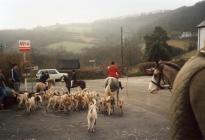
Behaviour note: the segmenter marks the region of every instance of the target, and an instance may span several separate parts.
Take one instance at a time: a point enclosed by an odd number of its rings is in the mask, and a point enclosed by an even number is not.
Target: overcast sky
[[[123,16],[150,12],[160,10],[170,9],[174,9],[183,6],[190,6],[201,0],[140,0],[0,0],[0,29],[19,28],[32,28],[39,25],[43,26],[52,25],[58,23],[62,23],[91,22],[100,19]]]

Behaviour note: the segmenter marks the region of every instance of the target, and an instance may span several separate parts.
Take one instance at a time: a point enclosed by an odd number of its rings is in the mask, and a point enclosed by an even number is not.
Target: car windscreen
[[[49,74],[56,74],[58,73],[54,70],[49,70]]]

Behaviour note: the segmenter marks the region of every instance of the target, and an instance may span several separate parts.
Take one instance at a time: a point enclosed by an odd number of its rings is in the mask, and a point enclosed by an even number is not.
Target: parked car
[[[42,72],[48,72],[49,74],[50,79],[54,79],[56,81],[60,81],[61,80],[63,76],[68,76],[68,74],[66,73],[61,73],[56,69],[41,69],[37,72],[36,76],[36,80],[39,81],[41,76]]]

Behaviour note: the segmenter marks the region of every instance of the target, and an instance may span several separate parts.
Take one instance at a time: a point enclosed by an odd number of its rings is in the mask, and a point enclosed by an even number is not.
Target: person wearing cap
[[[43,72],[45,71],[43,71],[40,77],[40,80],[39,81],[45,84],[46,84],[46,82],[50,77],[48,71]]]
[[[71,81],[71,87],[73,87],[75,83],[76,79],[76,71],[74,70],[72,70]]]

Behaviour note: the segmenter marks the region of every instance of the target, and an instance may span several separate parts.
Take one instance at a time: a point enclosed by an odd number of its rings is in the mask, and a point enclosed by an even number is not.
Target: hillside
[[[74,46],[80,46],[78,50],[79,52],[81,48],[89,47],[106,45],[107,46],[113,46],[116,44],[120,44],[120,27],[123,26],[125,33],[124,35],[126,39],[133,36],[137,39],[138,37],[143,42],[144,35],[151,32],[155,26],[161,26],[168,31],[169,35],[173,34],[179,34],[183,31],[196,31],[196,27],[199,23],[205,19],[205,1],[202,1],[192,6],[188,7],[182,7],[177,9],[139,15],[134,16],[122,17],[110,19],[99,20],[89,24],[58,24],[51,26],[44,27],[40,27],[40,26],[30,30],[18,29],[20,30],[0,30],[0,41],[8,46],[8,48],[17,48],[17,41],[21,39],[30,39],[33,48],[40,48],[50,46],[56,46],[52,48],[58,48],[56,44],[63,44],[64,48],[69,47],[65,50],[72,51],[75,49]],[[69,44],[64,42],[72,42],[72,45]]]
[[[86,44],[92,44],[92,43],[94,39],[87,34],[86,33],[85,31],[80,29],[80,28],[77,30],[73,29],[68,26],[62,25],[55,25],[57,26],[42,27],[38,27],[31,30],[26,30],[22,29],[18,30],[4,30],[0,31],[0,42],[2,42],[6,44],[9,48],[17,48],[18,44],[18,40],[26,39],[31,40],[31,44],[33,48],[40,49],[40,48],[48,46],[54,44],[67,41],[79,44],[85,44],[84,46],[88,46]]]
[[[89,48],[93,47],[93,44],[86,43],[82,43],[69,41],[62,41],[64,42],[54,43],[47,46],[46,45],[46,49],[53,49],[53,50],[57,49],[61,49],[66,51],[70,51],[75,53],[82,52],[80,51],[84,48]]]
[[[196,26],[205,19],[205,1],[201,1],[192,6],[188,7],[183,7],[173,10],[162,11],[160,12],[155,13],[143,14],[139,16],[132,16],[113,19],[105,20],[100,20],[93,23],[94,29],[94,30],[98,35],[102,35],[107,36],[110,34],[119,34],[120,30],[120,27],[123,26],[127,32],[131,33],[136,32],[139,34],[143,35],[152,31],[155,26],[161,26],[166,29],[169,33],[172,32],[192,31],[196,31]]]

